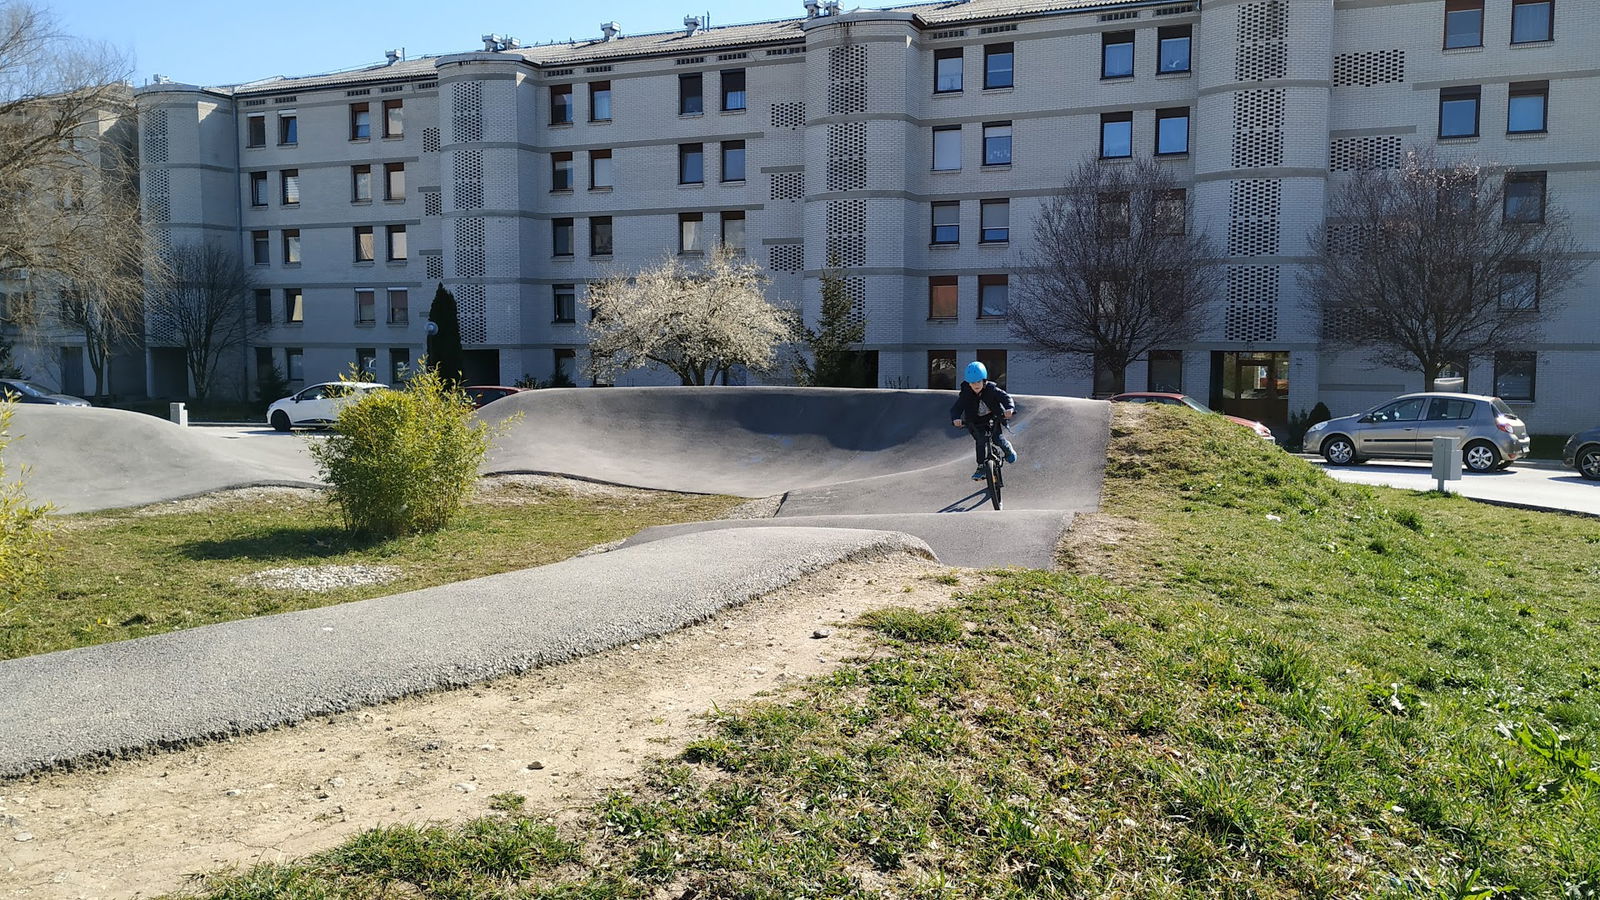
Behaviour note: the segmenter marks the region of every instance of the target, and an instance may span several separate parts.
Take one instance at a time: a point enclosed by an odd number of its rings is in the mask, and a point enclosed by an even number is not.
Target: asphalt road
[[[1539,460],[1517,462],[1507,469],[1490,473],[1463,472],[1460,480],[1446,482],[1447,490],[1472,498],[1493,502],[1555,510],[1562,510],[1600,516],[1600,481],[1585,480],[1574,471],[1555,462]],[[1416,490],[1434,490],[1438,484],[1431,476],[1431,466],[1428,462],[1376,461],[1357,466],[1331,466],[1320,458],[1307,456],[1308,461],[1323,467],[1330,476],[1343,481]]]

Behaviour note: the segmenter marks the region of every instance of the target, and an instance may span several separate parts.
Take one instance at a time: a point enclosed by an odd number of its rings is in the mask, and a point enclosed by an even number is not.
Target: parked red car
[[[475,385],[463,388],[464,392],[473,400],[476,408],[480,408],[495,400],[527,390],[524,388],[488,385]]]
[[[1187,406],[1196,410],[1208,413],[1216,412],[1188,395],[1174,393],[1156,392],[1126,392],[1107,398],[1112,402],[1154,403],[1166,405],[1176,405]],[[1230,421],[1254,431],[1257,436],[1270,441],[1275,439],[1271,430],[1262,423],[1244,418],[1222,414]]]

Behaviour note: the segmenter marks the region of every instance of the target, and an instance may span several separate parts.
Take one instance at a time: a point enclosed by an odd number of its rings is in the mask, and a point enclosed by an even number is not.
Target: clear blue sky
[[[805,15],[802,0],[746,0],[714,7],[705,0],[685,0],[675,5],[639,0],[603,0],[599,3],[484,0],[389,0],[375,4],[337,0],[270,0],[266,3],[166,0],[31,0],[51,12],[63,32],[75,37],[108,43],[133,59],[133,84],[142,85],[157,72],[179,82],[209,85],[238,83],[276,75],[304,75],[383,62],[386,49],[404,47],[409,57],[481,49],[480,35],[491,33],[513,36],[525,44],[598,36],[600,23],[615,19],[625,34],[671,30],[680,26],[684,15],[711,15],[713,26]],[[887,6],[890,0],[846,5]]]

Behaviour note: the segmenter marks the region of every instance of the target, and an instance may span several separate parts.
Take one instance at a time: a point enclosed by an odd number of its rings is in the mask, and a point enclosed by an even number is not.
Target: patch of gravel
[[[265,570],[234,578],[235,583],[278,590],[289,590],[321,593],[341,588],[382,584],[398,578],[402,569],[392,566],[354,565],[323,565],[290,567]]]
[[[131,511],[132,515],[145,517],[207,511],[235,505],[289,501],[310,501],[323,499],[326,495],[324,490],[313,488],[274,486],[258,486],[219,491],[194,497],[141,507]]]
[[[477,483],[477,499],[481,502],[516,505],[536,502],[552,494],[571,496],[614,499],[628,501],[641,501],[662,492],[557,476],[533,474],[507,474],[482,477]]]
[[[730,520],[739,519],[754,519],[771,518],[776,516],[786,496],[785,493],[773,496],[746,501],[727,511],[721,518]]]

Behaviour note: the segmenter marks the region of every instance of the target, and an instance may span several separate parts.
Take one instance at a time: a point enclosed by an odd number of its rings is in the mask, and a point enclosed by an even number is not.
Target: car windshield
[[[1185,396],[1182,399],[1182,403],[1193,409],[1204,412],[1209,413],[1214,411],[1200,403],[1191,397]]]
[[[41,385],[25,381],[15,380],[0,382],[0,389],[10,390],[20,394],[37,397],[49,397],[53,392]]]

